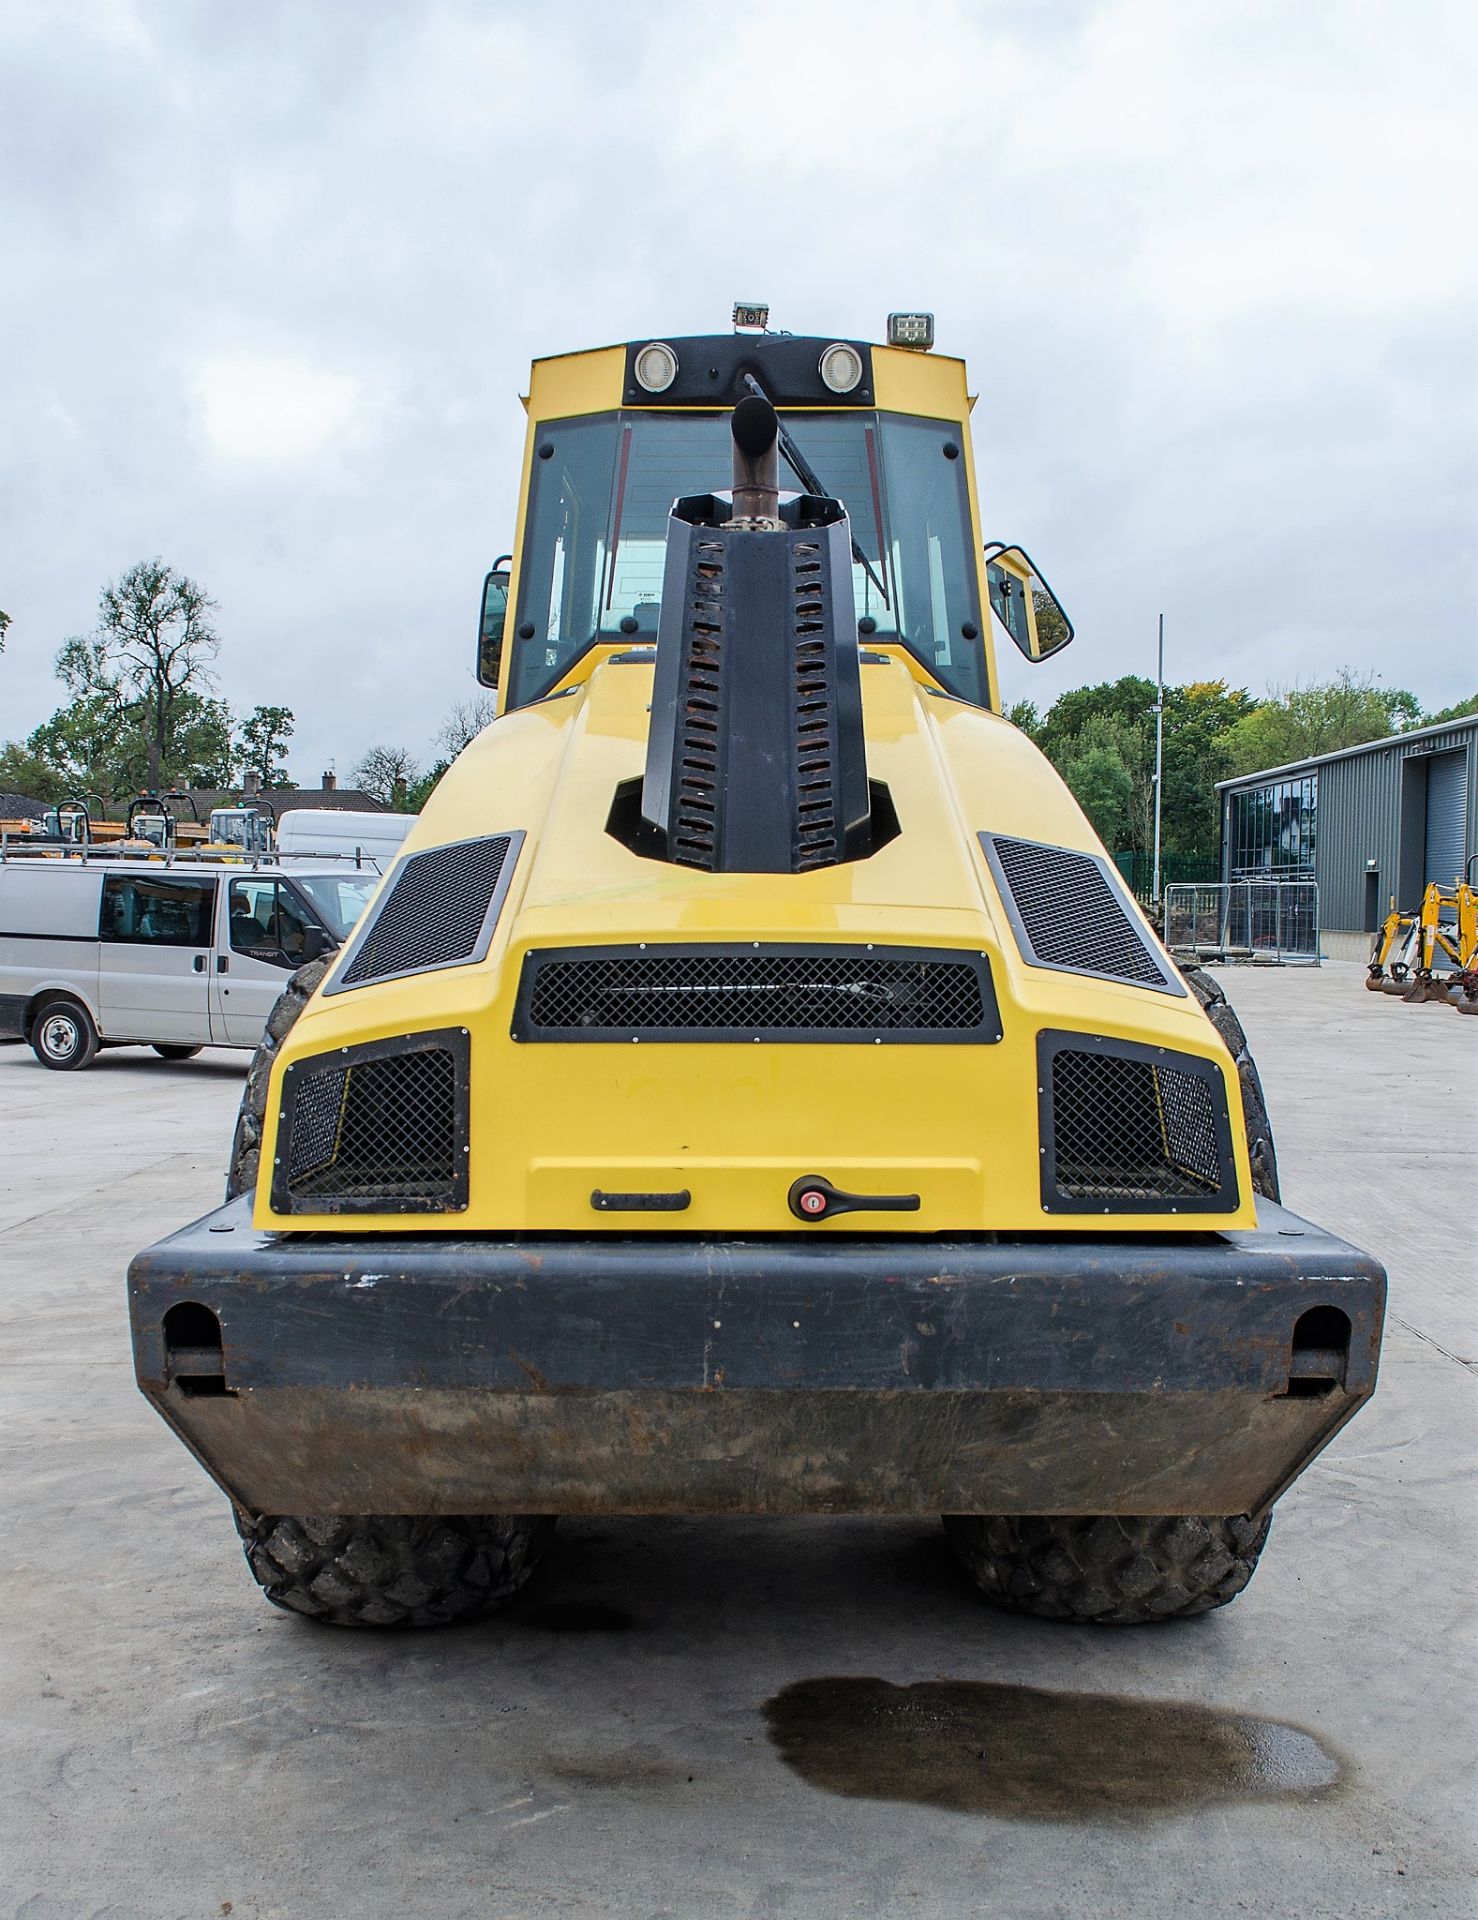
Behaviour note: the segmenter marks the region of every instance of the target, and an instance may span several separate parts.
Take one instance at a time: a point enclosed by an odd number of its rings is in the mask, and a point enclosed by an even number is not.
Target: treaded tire
[[[249,1568],[272,1604],[327,1625],[378,1628],[439,1626],[472,1619],[505,1605],[530,1577],[554,1529],[549,1517],[327,1516],[251,1516],[235,1513]]]
[[[1239,1019],[1222,990],[1201,965],[1181,964],[1179,970],[1234,1059],[1241,1088],[1254,1193],[1277,1203],[1281,1199],[1275,1147],[1260,1078]]]
[[[1271,1514],[1262,1518],[1069,1516],[1035,1517],[944,1516],[944,1530],[957,1556],[984,1597],[994,1605],[1047,1618],[1105,1625],[1134,1625],[1194,1616],[1227,1604],[1246,1587],[1257,1565],[1271,1525]]]
[[[253,1055],[238,1113],[224,1195],[228,1201],[255,1189],[270,1075],[278,1050],[337,956],[330,955],[311,962],[295,971],[269,1014],[262,1039]]]

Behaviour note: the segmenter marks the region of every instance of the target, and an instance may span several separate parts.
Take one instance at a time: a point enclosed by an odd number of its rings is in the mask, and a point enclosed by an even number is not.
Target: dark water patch
[[[1100,1816],[1161,1818],[1213,1804],[1313,1798],[1338,1786],[1344,1766],[1313,1734],[1289,1724],[1193,1704],[1045,1690],[1007,1684],[938,1681],[898,1687],[877,1678],[816,1678],[787,1686],[764,1705],[771,1739],[784,1761],[810,1784],[849,1797],[912,1802],[956,1811],[1042,1821],[1066,1821]]]
[[[529,1608],[520,1615],[522,1625],[559,1633],[611,1632],[628,1630],[634,1625],[633,1616],[622,1609],[598,1603],[555,1602]]]

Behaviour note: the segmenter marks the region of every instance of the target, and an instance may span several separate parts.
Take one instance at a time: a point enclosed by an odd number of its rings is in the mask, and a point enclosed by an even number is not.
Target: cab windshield
[[[548,692],[584,652],[600,641],[650,643],[657,635],[668,517],[674,497],[726,489],[731,468],[728,413],[620,412],[543,423],[538,430],[512,655],[510,706],[524,705]],[[988,694],[965,470],[957,429],[946,422],[888,413],[849,411],[781,414],[800,455],[848,512],[855,546],[852,572],[857,616],[863,641],[901,642],[958,697],[984,706]],[[803,488],[781,459],[781,487]]]

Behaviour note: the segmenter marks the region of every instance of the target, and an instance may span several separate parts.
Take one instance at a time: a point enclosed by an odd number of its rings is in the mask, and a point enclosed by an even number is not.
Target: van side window
[[[305,930],[317,923],[291,889],[272,879],[253,877],[231,880],[229,895],[229,939],[233,950],[267,963],[292,969],[302,963]]]
[[[104,877],[101,900],[100,937],[104,941],[203,948],[211,946],[215,888],[214,879],[113,874]]]

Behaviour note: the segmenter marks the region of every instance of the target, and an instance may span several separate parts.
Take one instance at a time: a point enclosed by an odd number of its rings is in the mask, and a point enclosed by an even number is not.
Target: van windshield
[[[542,423],[537,436],[513,643],[510,706],[523,705],[546,694],[580,656],[599,641],[652,642],[658,630],[668,515],[676,496],[726,489],[730,470],[729,414],[657,412],[608,413]],[[853,539],[869,564],[852,566],[857,617],[865,639],[901,642],[960,698],[986,705],[988,694],[964,458],[951,423],[897,414],[850,410],[782,414],[801,456],[848,511]],[[801,491],[802,482],[781,464],[781,484]]]
[[[377,874],[356,872],[342,874],[309,875],[293,874],[293,884],[306,894],[332,935],[342,943],[361,916],[378,881]]]

